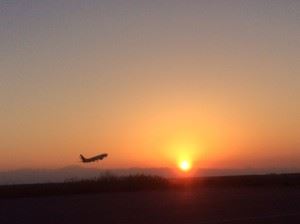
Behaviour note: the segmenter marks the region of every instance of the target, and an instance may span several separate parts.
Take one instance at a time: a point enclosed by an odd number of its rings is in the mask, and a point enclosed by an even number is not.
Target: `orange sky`
[[[145,167],[176,167],[180,160],[193,161],[193,167],[210,168],[299,168],[300,160],[300,82],[299,15],[300,5],[298,1],[248,1],[203,1],[195,2],[169,1],[159,2],[141,1],[134,3],[126,0],[118,3],[92,1],[65,3],[46,2],[34,3],[1,2],[0,7],[5,10],[0,15],[1,24],[0,79],[0,170],[29,167],[34,168],[53,168],[78,164],[80,152],[88,156],[103,152],[110,153],[109,159],[95,166],[108,168]]]

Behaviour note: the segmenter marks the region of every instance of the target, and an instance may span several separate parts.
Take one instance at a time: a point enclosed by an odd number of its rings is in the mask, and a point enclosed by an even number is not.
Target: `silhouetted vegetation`
[[[168,179],[157,176],[143,175],[133,175],[120,177],[107,175],[92,179],[82,180],[73,179],[67,180],[63,183],[28,184],[0,186],[0,198],[33,197],[40,197],[58,195],[87,194],[91,194],[105,192],[131,192],[153,190],[183,190],[191,188],[212,187],[292,187],[300,187],[300,174],[282,174],[278,175],[274,174],[268,175],[259,175],[237,176],[211,177],[186,178]]]
[[[69,195],[73,194],[109,192],[134,191],[146,190],[165,189],[167,188],[169,183],[168,180],[158,176],[134,175],[120,177],[108,175],[105,175],[97,178],[83,180],[73,179],[67,180],[63,183],[30,184],[14,185],[0,186],[0,198],[19,197],[34,197],[56,195]]]

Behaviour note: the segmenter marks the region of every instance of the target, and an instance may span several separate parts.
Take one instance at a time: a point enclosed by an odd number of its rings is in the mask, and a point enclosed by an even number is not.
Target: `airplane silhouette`
[[[102,160],[109,155],[105,153],[103,154],[101,154],[90,158],[86,158],[82,155],[80,153],[81,162],[86,163],[94,162],[97,161]]]

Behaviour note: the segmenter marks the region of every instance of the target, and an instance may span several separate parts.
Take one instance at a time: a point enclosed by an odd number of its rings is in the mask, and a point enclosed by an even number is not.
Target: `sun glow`
[[[189,161],[185,160],[181,162],[180,161],[179,167],[182,171],[186,172],[190,170],[191,168],[191,163]]]

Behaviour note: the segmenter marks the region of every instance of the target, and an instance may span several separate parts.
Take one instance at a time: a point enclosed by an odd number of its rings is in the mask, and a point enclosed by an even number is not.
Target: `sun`
[[[190,170],[191,168],[191,163],[189,161],[185,160],[179,163],[179,167],[182,171],[186,172]]]

